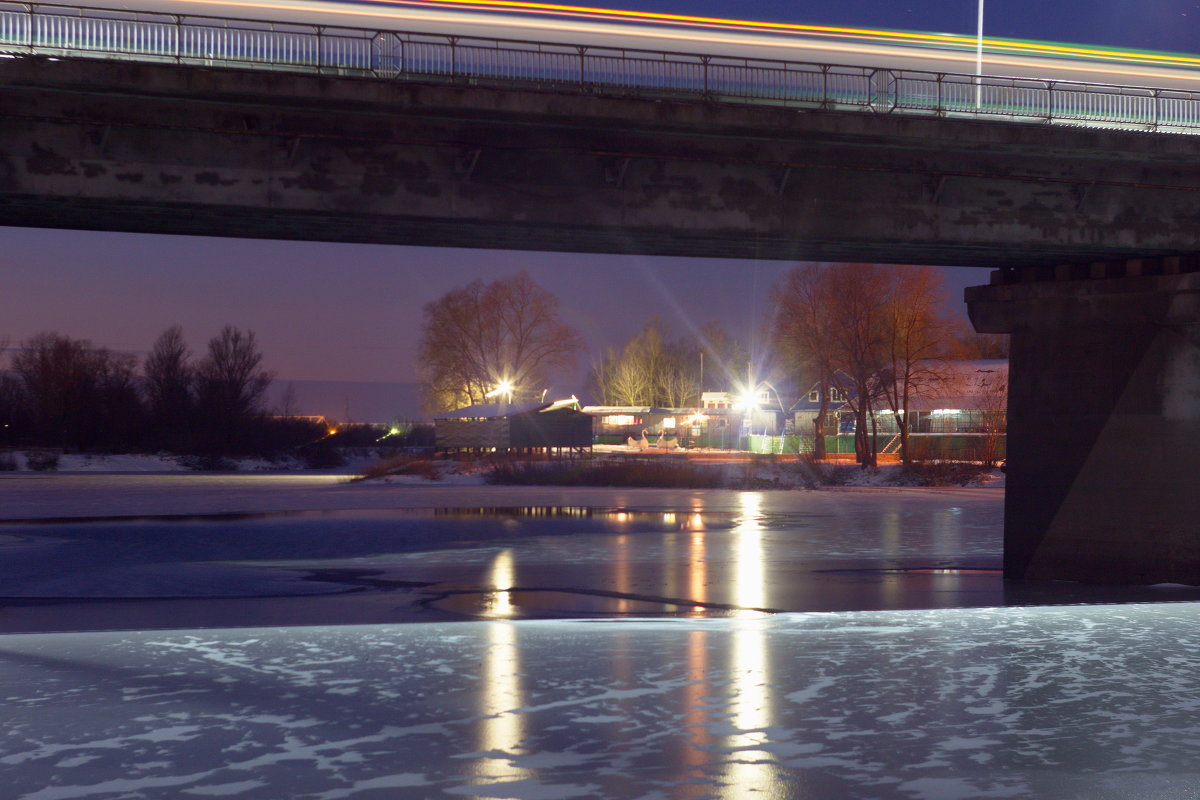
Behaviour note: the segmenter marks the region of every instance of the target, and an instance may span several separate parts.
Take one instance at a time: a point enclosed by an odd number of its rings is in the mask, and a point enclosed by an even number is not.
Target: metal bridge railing
[[[872,112],[968,117],[1177,133],[1200,133],[1200,93],[1181,90],[823,64],[390,31],[41,4],[0,2],[0,54],[92,58],[306,72],[378,79],[468,82],[478,85],[519,86],[577,92],[701,99],[711,101]]]

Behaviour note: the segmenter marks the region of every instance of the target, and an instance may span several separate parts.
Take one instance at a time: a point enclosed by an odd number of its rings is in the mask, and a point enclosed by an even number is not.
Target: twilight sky
[[[473,279],[490,279],[526,269],[534,279],[559,297],[566,318],[579,328],[596,353],[622,342],[655,313],[684,333],[689,326],[720,318],[733,335],[747,336],[765,308],[770,287],[790,263],[706,260],[256,241],[0,228],[4,278],[0,291],[0,339],[15,343],[41,330],[55,330],[115,349],[142,354],[165,327],[180,323],[194,351],[201,351],[209,338],[226,322],[256,331],[269,367],[282,379],[353,381],[415,381],[414,354],[423,304]],[[1200,2],[1146,0],[987,0],[986,34],[1192,52],[1199,46]],[[593,4],[624,8],[824,24],[860,24],[931,31],[974,32],[976,0],[791,0],[613,0]],[[960,298],[962,286],[986,282],[985,269],[947,269],[949,294]],[[561,390],[576,391],[566,375]],[[581,380],[590,356],[584,356],[579,374]]]

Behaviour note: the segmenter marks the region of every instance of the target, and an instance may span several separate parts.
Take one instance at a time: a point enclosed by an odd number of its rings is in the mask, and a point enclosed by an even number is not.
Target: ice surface
[[[334,798],[372,797],[629,798],[770,798],[1183,797],[1172,788],[1196,787],[1195,744],[1200,738],[1200,606],[1188,604],[789,614],[754,620],[553,621],[0,636],[0,765],[8,799],[145,797]],[[333,692],[346,681],[359,690],[351,697]]]

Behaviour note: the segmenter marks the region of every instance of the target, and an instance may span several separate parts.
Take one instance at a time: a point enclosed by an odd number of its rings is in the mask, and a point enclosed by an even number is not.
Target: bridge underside
[[[1095,129],[988,123],[886,114],[840,113],[545,91],[399,82],[118,62],[16,58],[0,60],[0,205],[6,225],[422,245],[719,257],[996,266],[1063,263],[1191,253],[1200,216],[1200,175],[1193,169],[1200,137],[1165,137]]]
[[[863,261],[1005,267],[999,280],[968,295],[973,320],[981,331],[1012,333],[1005,568],[1008,577],[1200,583],[1200,494],[1192,487],[1200,466],[1200,263],[1188,254],[1200,252],[1200,137],[1147,135],[1102,130],[714,104],[449,84],[424,84],[137,64],[18,58],[0,60],[0,212],[6,225],[352,242],[793,260]]]

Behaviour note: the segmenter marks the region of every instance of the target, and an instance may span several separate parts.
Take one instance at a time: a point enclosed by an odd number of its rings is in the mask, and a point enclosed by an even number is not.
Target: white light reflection
[[[481,612],[484,617],[505,619],[513,617],[515,610],[511,595],[515,580],[515,561],[512,549],[507,549],[497,554],[491,565],[490,582],[493,590],[485,600]]]
[[[760,613],[748,610],[766,607],[765,594],[764,558],[762,538],[761,511],[762,497],[761,493],[745,492],[740,495],[740,513],[733,528],[734,548],[733,558],[735,570],[733,592],[733,602],[741,608],[736,616],[759,617]]]
[[[885,558],[892,559],[902,556],[903,538],[903,522],[901,510],[897,507],[891,507],[884,512],[881,522],[880,554]],[[901,608],[903,600],[902,581],[895,575],[884,576],[879,587],[881,606],[885,608]]]
[[[489,783],[530,778],[529,770],[515,766],[512,757],[520,753],[525,733],[525,719],[520,710],[524,704],[524,693],[521,678],[520,651],[515,623],[498,621],[487,624],[487,647],[481,667],[482,687],[479,713],[480,723],[477,748],[480,754],[474,768],[475,776]]]
[[[623,595],[616,601],[616,613],[623,615],[630,612],[630,602],[627,596],[632,592],[632,578],[630,561],[631,555],[629,538],[628,534],[620,534],[615,539],[615,551],[613,555],[613,562],[615,566],[615,584],[617,592]]]
[[[689,537],[688,568],[689,572],[689,598],[696,603],[704,603],[707,599],[707,578],[706,541],[704,533],[698,530],[694,530]],[[706,610],[704,605],[693,605],[693,615],[703,615]]]
[[[479,779],[490,782],[528,777],[528,771],[514,766],[510,757],[519,750],[524,734],[524,717],[518,712],[524,703],[516,626],[509,622],[494,621],[487,625],[487,647],[481,666],[480,724],[477,749],[481,754],[474,770]],[[482,611],[482,615],[500,620],[513,617],[515,609],[510,595],[515,583],[515,558],[511,548],[497,553],[491,565],[489,579],[493,590]]]
[[[772,724],[772,703],[765,630],[760,621],[743,618],[733,636],[729,667],[732,686],[731,723],[737,732],[725,738],[725,747],[732,752],[724,777],[722,799],[729,800],[750,796],[777,797],[779,767],[773,756],[763,748],[768,742],[768,729]],[[736,537],[734,599],[744,609],[766,607],[761,516],[762,494],[742,493],[741,512],[733,532]],[[743,617],[758,617],[757,613],[744,610],[737,615]]]

